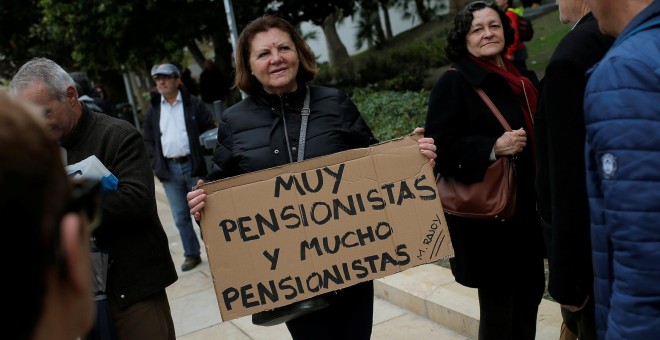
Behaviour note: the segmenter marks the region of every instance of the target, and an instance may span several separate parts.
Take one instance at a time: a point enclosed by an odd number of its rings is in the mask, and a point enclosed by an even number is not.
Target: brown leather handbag
[[[515,164],[510,157],[500,157],[488,168],[482,181],[468,184],[457,181],[451,177],[446,177],[439,174],[436,178],[436,183],[443,209],[445,213],[468,218],[488,220],[498,220],[502,221],[510,219],[515,211],[516,195]],[[477,88],[476,91],[491,110],[506,131],[511,131],[510,126],[496,107],[482,89]]]

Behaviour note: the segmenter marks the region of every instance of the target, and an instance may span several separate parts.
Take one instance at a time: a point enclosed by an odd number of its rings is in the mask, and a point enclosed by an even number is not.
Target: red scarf
[[[534,144],[534,121],[533,114],[536,112],[539,92],[530,80],[522,75],[518,70],[510,61],[503,57],[502,59],[506,69],[501,68],[495,65],[468,54],[468,57],[478,65],[489,72],[497,74],[506,80],[513,92],[517,95],[519,104],[522,111],[528,140],[527,145],[531,146],[532,154],[535,155]]]

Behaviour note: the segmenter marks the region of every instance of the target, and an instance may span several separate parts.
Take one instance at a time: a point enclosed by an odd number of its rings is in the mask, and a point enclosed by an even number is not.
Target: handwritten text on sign
[[[389,275],[414,266],[434,261],[450,254],[451,248],[431,169],[415,146],[392,155],[390,151],[381,157],[376,154],[324,165],[308,164],[311,168],[286,170],[288,166],[274,169],[271,177],[263,175],[254,181],[212,192],[212,188],[205,188],[208,196],[202,226],[223,320],[234,318],[283,305],[365,281]],[[395,157],[407,166],[384,167],[388,157]],[[331,161],[331,155],[315,162]],[[300,168],[307,162],[290,165]]]

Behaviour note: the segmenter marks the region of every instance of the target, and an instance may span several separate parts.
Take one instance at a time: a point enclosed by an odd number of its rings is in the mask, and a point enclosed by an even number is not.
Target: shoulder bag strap
[[[299,145],[297,158],[297,162],[301,162],[304,158],[304,154],[306,138],[306,134],[308,119],[310,112],[309,106],[310,102],[310,92],[309,87],[310,86],[306,85],[306,95],[301,113],[301,117],[302,117],[301,121],[300,132]]]
[[[497,108],[484,91],[480,88],[475,88],[475,90],[492,112],[506,131],[512,131],[508,123]],[[454,71],[461,73],[455,67],[451,67],[447,70]],[[523,88],[524,90],[524,83]]]
[[[512,131],[508,123],[497,108],[484,91],[480,88],[475,88],[475,89],[477,93],[482,99],[490,109],[495,116],[506,131]]]

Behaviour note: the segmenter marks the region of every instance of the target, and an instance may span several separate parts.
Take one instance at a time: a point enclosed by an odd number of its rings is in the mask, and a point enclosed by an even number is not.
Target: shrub
[[[376,91],[370,87],[365,88],[356,88],[352,90],[351,97],[357,107],[379,141],[385,141],[406,135],[411,133],[415,127],[424,126],[428,102],[428,92],[424,91],[415,92],[413,91],[399,92],[393,91]]]
[[[372,53],[354,59],[356,64],[359,81],[355,84],[359,86],[371,85],[386,90],[402,91],[411,90],[415,91],[421,89],[428,69],[439,67],[448,63],[444,53],[444,38],[434,37],[414,42],[407,45],[384,50],[380,53]]]

